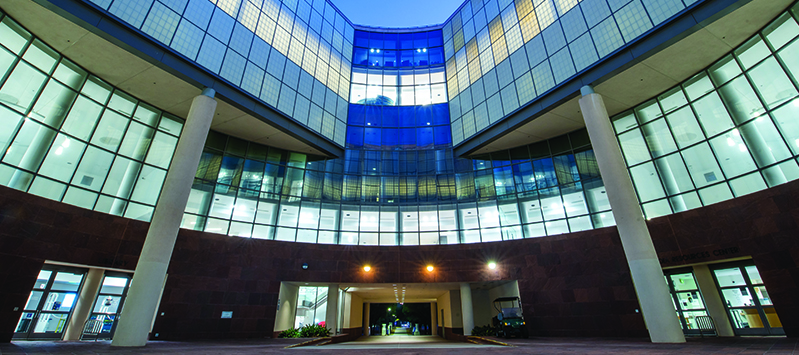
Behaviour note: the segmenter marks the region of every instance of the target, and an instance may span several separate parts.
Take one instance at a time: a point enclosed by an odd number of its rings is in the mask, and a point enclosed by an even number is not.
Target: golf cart
[[[521,305],[519,297],[504,297],[493,300],[494,307],[498,312],[497,316],[493,317],[493,325],[496,330],[496,336],[504,338],[514,336],[528,338],[529,334],[524,321]]]

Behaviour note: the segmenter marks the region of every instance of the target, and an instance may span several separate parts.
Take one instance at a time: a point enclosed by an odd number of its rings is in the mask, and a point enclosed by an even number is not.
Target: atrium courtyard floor
[[[215,354],[384,354],[545,354],[799,354],[799,339],[780,337],[693,338],[689,338],[685,344],[653,344],[643,339],[571,338],[540,338],[532,337],[528,339],[498,339],[512,346],[467,345],[463,343],[433,342],[424,348],[391,347],[378,349],[355,342],[334,345],[287,348],[286,347],[303,341],[298,339],[273,339],[183,342],[153,341],[143,348],[111,348],[109,341],[87,342],[17,341],[10,343],[0,344],[0,354],[196,354],[200,355]]]

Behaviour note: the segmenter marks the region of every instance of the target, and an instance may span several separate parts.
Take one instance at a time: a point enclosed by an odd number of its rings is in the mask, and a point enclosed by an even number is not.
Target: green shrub
[[[323,326],[315,324],[310,324],[302,327],[299,331],[301,337],[328,337],[330,333],[329,329]]]
[[[496,333],[496,329],[490,325],[486,325],[484,326],[480,326],[474,327],[471,334],[474,336],[494,336]]]
[[[300,332],[299,330],[294,328],[290,328],[281,332],[278,336],[280,338],[299,338],[300,336]]]

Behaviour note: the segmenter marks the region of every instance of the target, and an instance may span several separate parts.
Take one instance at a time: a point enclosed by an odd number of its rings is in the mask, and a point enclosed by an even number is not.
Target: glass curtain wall
[[[36,38],[10,18],[5,15],[0,23],[0,127],[0,184],[40,196],[85,208],[144,221],[150,220],[183,125],[182,120],[159,110],[115,88],[76,65]]]
[[[427,149],[394,149],[384,146],[381,150],[347,148],[344,158],[330,159],[265,146],[210,131],[181,227],[235,236],[313,243],[375,245],[418,245],[485,242],[553,235],[615,225],[586,132],[582,130],[547,141],[466,159],[454,159],[450,148],[436,149],[435,143]]]
[[[353,80],[361,86],[362,97],[354,97],[349,109],[346,150],[343,159],[326,159],[254,144],[212,132],[207,143],[183,222],[183,227],[231,235],[287,241],[367,245],[422,245],[497,241],[559,234],[613,225],[613,219],[586,132],[580,131],[544,142],[466,159],[454,159],[446,103],[435,103],[434,76],[443,75],[440,59],[441,32],[389,33],[357,31]],[[407,96],[403,96],[405,72],[409,81]],[[415,55],[403,60],[404,50]]]
[[[181,0],[83,0],[130,26],[208,71],[332,141],[343,146],[346,128],[347,102],[349,95],[352,45],[354,29],[348,21],[328,0]]]
[[[617,0],[471,0],[465,2],[443,26],[443,34],[453,138],[456,145],[469,138],[578,74],[692,6],[699,4],[700,0],[641,1]]]
[[[798,6],[791,8],[731,53],[685,82],[627,112],[613,118],[613,124],[646,216],[651,218],[708,205],[761,190],[799,178],[799,168],[796,159],[799,154],[799,59],[799,26],[796,20]]]

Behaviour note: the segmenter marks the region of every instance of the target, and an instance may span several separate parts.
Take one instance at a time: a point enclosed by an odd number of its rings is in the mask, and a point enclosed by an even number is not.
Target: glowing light
[[[490,270],[491,269],[496,269],[497,265],[495,262],[489,262],[488,266]]]
[[[367,265],[363,267],[363,269],[365,272],[369,272],[371,271],[371,267],[368,265]]]
[[[428,272],[430,272],[434,271],[434,266],[430,265],[429,264],[426,268]]]
[[[56,149],[55,154],[57,155],[61,155],[63,152],[63,147],[60,147],[60,146]]]

